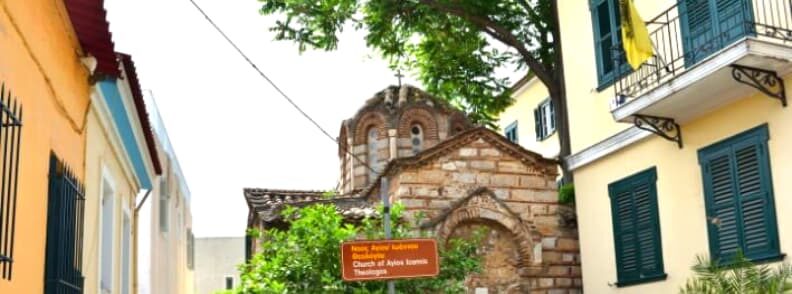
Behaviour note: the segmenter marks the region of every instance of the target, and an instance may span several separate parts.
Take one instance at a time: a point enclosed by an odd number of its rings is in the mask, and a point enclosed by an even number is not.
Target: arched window
[[[373,127],[368,130],[367,145],[368,145],[367,150],[368,160],[368,164],[371,169],[369,171],[369,183],[373,182],[377,175],[374,170],[379,170],[378,165],[378,148],[377,143],[378,135],[378,131],[376,127]]]
[[[423,139],[424,141],[423,131],[422,127],[418,124],[413,124],[410,129],[411,143],[412,150],[414,155],[417,154],[422,151],[423,147]]]

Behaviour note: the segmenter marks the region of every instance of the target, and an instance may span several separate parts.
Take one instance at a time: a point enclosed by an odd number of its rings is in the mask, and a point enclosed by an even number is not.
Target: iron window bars
[[[84,279],[82,273],[82,258],[84,203],[84,188],[72,171],[53,154],[50,159],[47,237],[45,272],[45,294],[82,294]]]
[[[0,153],[0,200],[0,279],[11,280],[12,274],[14,246],[15,224],[18,184],[19,160],[22,120],[22,106],[13,99],[11,91],[6,89],[5,84],[0,87]]]

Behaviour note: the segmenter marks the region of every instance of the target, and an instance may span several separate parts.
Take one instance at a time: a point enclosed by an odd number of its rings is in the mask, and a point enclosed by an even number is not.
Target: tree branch
[[[481,29],[487,34],[501,42],[516,49],[520,54],[528,66],[534,73],[548,88],[552,87],[556,87],[555,82],[554,75],[537,60],[519,39],[510,31],[500,26],[489,18],[471,14],[461,8],[444,4],[437,1],[429,0],[419,0],[419,2],[442,12],[457,16],[470,22]]]

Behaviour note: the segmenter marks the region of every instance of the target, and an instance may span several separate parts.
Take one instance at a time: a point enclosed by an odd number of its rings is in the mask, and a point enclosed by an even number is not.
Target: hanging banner
[[[352,241],[341,243],[341,260],[343,280],[348,281],[383,280],[424,277],[433,277],[439,274],[439,262],[437,244],[434,239],[403,239],[399,240],[386,240]]]

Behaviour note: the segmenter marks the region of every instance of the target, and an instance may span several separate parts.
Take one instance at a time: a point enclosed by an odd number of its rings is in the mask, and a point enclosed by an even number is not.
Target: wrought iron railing
[[[1,85],[0,90],[0,204],[0,279],[11,280],[12,276],[14,245],[16,207],[17,201],[20,147],[22,120],[22,107],[12,97],[11,92],[6,90],[5,85]]]
[[[45,294],[79,294],[83,293],[84,278],[82,274],[83,232],[84,204],[84,188],[72,171],[53,154],[50,160],[47,236],[45,275]]]
[[[675,78],[707,57],[745,37],[752,36],[792,46],[792,0],[738,0],[744,2],[738,6],[718,12],[718,23],[709,23],[711,29],[707,29],[707,24],[693,23],[683,26],[683,22],[694,21],[677,4],[664,11],[650,21],[646,22],[654,48],[655,55],[634,71],[623,65],[625,61],[624,54],[621,44],[614,47],[613,62],[617,70],[621,70],[615,83],[615,105],[621,105],[629,100],[645,94],[660,85]],[[692,17],[702,17],[699,13]]]

